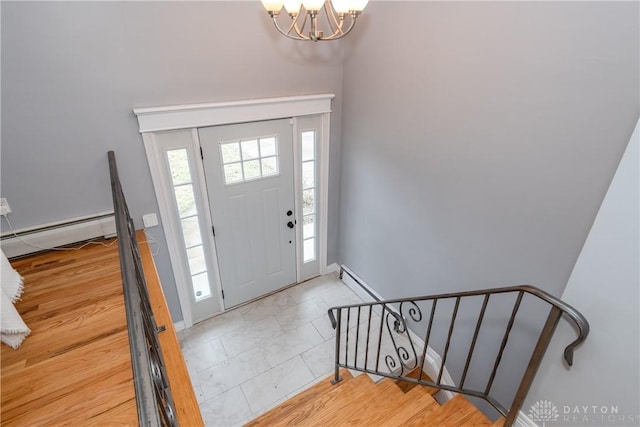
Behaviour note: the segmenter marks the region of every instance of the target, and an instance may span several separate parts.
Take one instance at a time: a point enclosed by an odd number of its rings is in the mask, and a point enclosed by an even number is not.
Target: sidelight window
[[[317,135],[315,130],[301,132],[301,138],[302,152],[301,157],[302,163],[301,167],[302,185],[303,242],[303,261],[307,263],[316,259],[316,237],[317,199],[316,170],[316,139]]]
[[[184,242],[187,261],[195,300],[199,301],[212,296],[211,293],[203,243],[195,197],[192,173],[188,159],[187,148],[166,150],[166,155],[171,175],[173,194],[175,198],[182,235]]]

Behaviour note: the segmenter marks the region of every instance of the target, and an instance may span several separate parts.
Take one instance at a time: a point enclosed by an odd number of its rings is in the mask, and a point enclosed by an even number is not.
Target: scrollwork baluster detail
[[[418,366],[418,358],[416,349],[406,323],[403,313],[404,307],[404,303],[400,305],[400,314],[385,307],[385,323],[397,358],[397,362],[392,355],[385,356],[385,362],[391,373],[394,370],[399,362],[401,369],[399,375],[403,375],[408,372],[414,369]],[[415,303],[411,302],[408,314],[413,321],[420,321],[422,317],[421,311]],[[400,344],[395,338],[394,330],[398,337],[405,335],[409,345],[410,350],[405,346]]]

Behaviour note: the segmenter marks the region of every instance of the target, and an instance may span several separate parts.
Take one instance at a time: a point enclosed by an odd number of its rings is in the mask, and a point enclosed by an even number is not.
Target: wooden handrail
[[[180,426],[198,427],[204,425],[196,397],[183,356],[175,328],[168,307],[145,232],[139,229],[136,233],[139,244],[142,263],[149,293],[149,297],[154,316],[159,324],[165,325],[165,330],[158,335],[160,345],[164,358],[167,373],[175,399],[174,403],[176,412],[176,417]]]

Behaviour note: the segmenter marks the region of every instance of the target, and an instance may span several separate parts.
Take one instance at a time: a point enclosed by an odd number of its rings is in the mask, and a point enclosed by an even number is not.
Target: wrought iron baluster
[[[372,311],[372,305],[369,305],[369,310],[367,324],[367,332],[365,350],[365,357],[364,368],[366,369],[368,365],[369,346],[370,334],[371,325]]]
[[[524,294],[522,291],[520,291],[517,298],[503,338],[493,369],[486,387],[484,393],[486,395],[488,395],[493,384],[497,370],[501,361],[503,353],[505,348],[517,313]]]
[[[347,309],[347,321],[345,335],[346,339],[345,348],[345,365],[348,366],[348,362],[349,344],[349,328],[350,320],[351,308]]]
[[[337,319],[332,319],[333,324],[336,329],[336,337],[335,360],[335,367],[334,378],[332,381],[333,384],[339,383],[342,379],[339,373],[340,342],[341,331],[341,327],[342,309],[336,309],[337,313]],[[329,313],[332,313],[333,309],[330,309]]]
[[[384,304],[382,307],[381,313],[379,330],[378,337],[378,341],[376,357],[376,365],[375,370],[378,371],[379,369],[380,354],[382,341],[382,335],[384,319],[385,309],[386,311],[386,307]]]
[[[430,315],[427,331],[425,336],[423,352],[422,353],[422,364],[423,370],[422,368],[419,374],[418,381],[422,380],[423,373],[424,369],[424,364],[428,348],[431,332],[432,327],[438,299],[434,299],[432,302],[431,312]]]
[[[357,315],[356,330],[355,348],[354,361],[354,366],[357,366],[357,359],[358,351],[359,339],[360,319],[361,311],[361,307],[358,307]]]
[[[486,294],[484,299],[478,319],[472,340],[463,372],[460,382],[459,388],[464,388],[464,384],[468,370],[473,354],[481,325],[483,320],[490,295]]]
[[[444,352],[442,359],[441,365],[436,383],[440,385],[442,377],[448,354],[451,338],[453,331],[461,298],[457,296],[451,320]]]

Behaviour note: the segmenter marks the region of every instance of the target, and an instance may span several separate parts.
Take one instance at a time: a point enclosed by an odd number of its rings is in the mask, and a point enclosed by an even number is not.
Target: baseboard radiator
[[[75,218],[12,231],[5,229],[3,223],[3,231],[0,242],[2,250],[8,258],[12,258],[42,251],[47,249],[98,238],[108,238],[116,235],[115,221],[113,212],[104,212]]]

